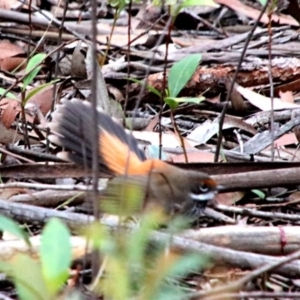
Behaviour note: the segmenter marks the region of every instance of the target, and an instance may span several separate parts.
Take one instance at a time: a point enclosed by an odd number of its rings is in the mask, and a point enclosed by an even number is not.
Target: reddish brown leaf
[[[18,100],[8,99],[7,105],[4,110],[2,115],[1,120],[3,124],[6,128],[10,128],[13,122],[14,122],[17,115],[21,110],[20,106],[20,102],[16,101]]]
[[[0,0],[0,8],[9,10],[12,9],[18,9],[16,8],[20,7],[21,3],[17,0]]]
[[[29,104],[32,104],[38,108],[42,113],[44,115],[45,115],[50,111],[52,104],[53,89],[53,85],[51,85],[42,90],[29,99],[26,105],[26,109],[29,109],[30,111],[30,105],[31,107],[33,106]]]
[[[27,58],[19,57],[8,57],[0,61],[0,69],[4,71],[12,71],[16,69],[16,68],[20,66],[20,69],[24,69],[26,65],[24,62],[26,59]]]
[[[16,45],[12,43],[5,41],[1,41],[0,44],[0,60],[2,60],[6,58],[11,57],[22,54],[24,54],[24,53],[23,49]]]
[[[214,162],[214,154],[209,152],[201,151],[195,151],[197,152],[193,152],[187,153],[188,161],[189,162]],[[182,163],[183,163],[185,162],[185,158],[184,154],[179,154],[181,155],[176,155],[172,156],[172,158],[173,162]]]
[[[290,103],[294,103],[294,97],[292,92],[291,91],[287,91],[283,92],[284,91],[279,91],[279,95],[282,101],[285,102]]]
[[[240,1],[236,0],[215,0],[216,3],[225,5],[226,6],[237,12],[255,20],[257,19],[260,13],[260,10],[251,7],[244,4]],[[272,14],[271,17],[273,22],[281,24],[293,25],[294,26],[299,26],[298,22],[296,20],[289,16],[285,15],[280,15]],[[261,19],[260,18],[260,22],[267,24],[269,23],[269,18],[267,13],[264,13]]]
[[[219,204],[227,205],[229,206],[234,204],[238,201],[244,196],[245,192],[242,192],[238,191],[236,192],[232,192],[224,193],[216,195],[215,199],[213,200]]]

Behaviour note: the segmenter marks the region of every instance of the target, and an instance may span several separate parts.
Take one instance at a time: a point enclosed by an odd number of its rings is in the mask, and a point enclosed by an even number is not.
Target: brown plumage
[[[83,166],[92,167],[92,147],[93,139],[91,131],[92,126],[97,126],[98,130],[99,160],[99,169],[116,177],[110,183],[106,195],[107,201],[122,202],[122,193],[119,188],[123,185],[136,186],[142,191],[143,200],[138,209],[157,206],[163,209],[166,213],[171,214],[178,212],[193,217],[198,216],[205,207],[208,201],[213,198],[217,191],[217,183],[204,173],[180,169],[163,161],[152,159],[146,160],[144,153],[138,147],[137,142],[133,136],[126,133],[122,126],[113,121],[109,116],[102,112],[97,112],[97,124],[92,123],[92,106],[87,102],[74,99],[65,102],[53,113],[53,121],[49,124],[52,134],[48,137],[51,142],[63,147],[65,151],[58,154],[62,159],[74,162]]]

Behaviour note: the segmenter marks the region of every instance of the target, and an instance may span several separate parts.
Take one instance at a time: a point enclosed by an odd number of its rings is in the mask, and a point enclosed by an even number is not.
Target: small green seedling
[[[25,71],[27,75],[24,78],[22,82],[21,95],[21,100],[14,94],[10,92],[6,93],[6,89],[0,88],[0,95],[4,95],[5,94],[7,98],[12,98],[10,99],[16,100],[20,102],[22,107],[26,107],[25,106],[29,99],[45,88],[58,81],[59,80],[54,80],[50,82],[40,85],[32,89],[27,92],[27,88],[31,83],[37,75],[41,69],[41,64],[44,60],[46,58],[46,54],[40,53],[39,53],[30,58]]]
[[[68,229],[64,223],[57,219],[51,219],[47,224],[43,230],[41,238],[41,245],[39,253],[40,259],[35,259],[30,256],[30,252],[26,253],[17,253],[9,260],[0,262],[0,270],[5,273],[14,281],[17,291],[20,300],[53,300],[57,298],[69,275],[69,269],[71,262],[71,255],[70,234]],[[30,249],[30,243],[27,232],[22,229],[18,223],[4,216],[0,216],[0,230],[4,230],[14,235],[20,239],[25,241]]]
[[[203,5],[207,6],[218,7],[218,5],[212,0],[185,0],[181,1],[175,0],[165,0],[167,1],[159,0],[154,0],[153,3],[154,5],[159,6],[165,5],[169,7],[170,7],[170,12],[172,17],[173,15],[174,19],[179,13],[181,10],[181,9],[192,6],[199,6]]]

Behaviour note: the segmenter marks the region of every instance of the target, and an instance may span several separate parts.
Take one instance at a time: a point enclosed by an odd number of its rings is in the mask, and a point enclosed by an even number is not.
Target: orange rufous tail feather
[[[97,124],[93,124],[92,119],[92,107],[89,102],[74,99],[70,101],[65,101],[53,115],[53,120],[49,126],[52,133],[49,137],[50,141],[65,148],[66,151],[60,154],[60,158],[78,163],[84,166],[91,167],[92,163],[92,144],[94,141],[91,132],[92,126],[97,126],[98,131],[99,161],[99,168],[104,171],[113,175],[122,175],[126,174],[133,175],[143,175],[149,173],[152,169],[161,166],[165,163],[158,160],[146,160],[143,152],[138,148],[138,144],[134,137],[126,133],[122,126],[111,119],[111,117],[102,112],[97,111]]]

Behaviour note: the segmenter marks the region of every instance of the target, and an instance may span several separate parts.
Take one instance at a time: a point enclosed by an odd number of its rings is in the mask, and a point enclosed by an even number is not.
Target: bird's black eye
[[[208,192],[209,188],[208,185],[204,184],[200,185],[199,188],[200,192],[204,193]]]

